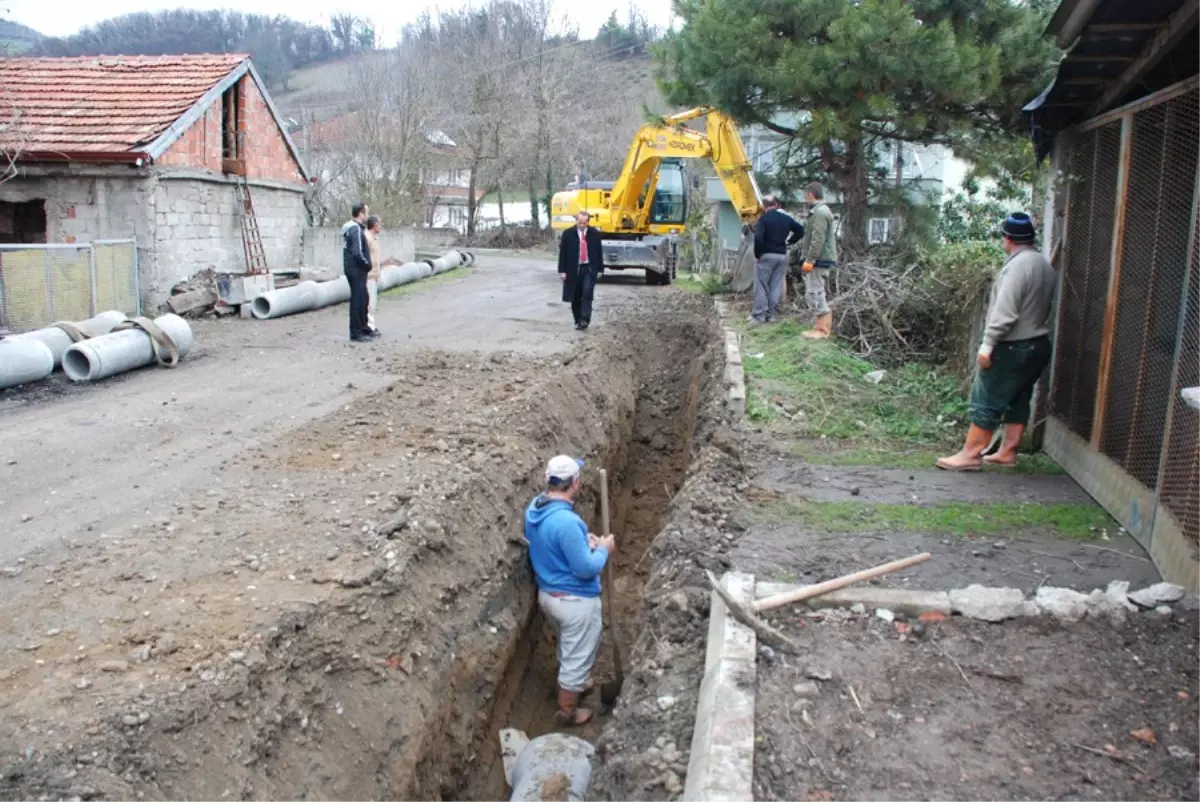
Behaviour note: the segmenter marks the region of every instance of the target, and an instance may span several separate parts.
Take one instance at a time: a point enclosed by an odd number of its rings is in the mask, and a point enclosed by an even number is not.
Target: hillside
[[[10,56],[15,55],[20,55],[34,48],[43,37],[35,30],[19,23],[6,20],[0,20],[0,55]]]

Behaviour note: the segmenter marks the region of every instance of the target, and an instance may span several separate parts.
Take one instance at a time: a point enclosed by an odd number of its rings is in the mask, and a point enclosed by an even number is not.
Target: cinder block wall
[[[340,274],[342,267],[342,246],[341,227],[326,226],[306,228],[303,234],[303,244],[301,264],[306,267],[321,268],[328,268]],[[404,262],[413,260],[415,255],[414,232],[412,228],[402,228],[392,229],[384,228],[381,240],[381,252],[384,259],[394,258]]]

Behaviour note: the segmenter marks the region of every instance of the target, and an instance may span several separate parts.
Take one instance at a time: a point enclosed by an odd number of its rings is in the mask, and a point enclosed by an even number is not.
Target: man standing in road
[[[595,284],[603,265],[601,233],[589,225],[590,214],[581,210],[576,216],[577,226],[562,233],[560,238],[558,264],[558,272],[563,283],[562,302],[571,304],[576,330],[587,330],[590,324]]]
[[[1036,230],[1028,214],[1012,213],[1004,222],[1001,231],[1006,260],[993,285],[984,335],[977,357],[978,368],[972,389],[968,416],[971,423],[965,444],[958,454],[937,460],[936,467],[950,471],[980,471],[984,462],[1006,467],[1015,465],[1019,446],[1031,414],[1030,403],[1035,386],[1051,357],[1051,319],[1058,278],[1046,258],[1035,248]],[[994,431],[1002,422],[1004,426],[1003,444],[994,456],[981,457],[989,445]]]
[[[558,709],[556,718],[560,726],[580,726],[592,719],[592,711],[579,706],[580,698],[594,687],[591,675],[600,646],[603,626],[602,619],[600,574],[616,549],[612,534],[599,537],[589,533],[586,525],[573,508],[580,489],[583,461],[560,455],[550,460],[545,473],[547,489],[535,498],[526,510],[524,530],[537,587],[539,608],[554,623],[558,638]]]
[[[763,202],[765,211],[756,224],[754,241],[755,269],[754,302],[751,318],[752,322],[767,323],[777,317],[783,297],[787,267],[787,254],[789,246],[800,240],[805,234],[804,226],[780,209],[780,202],[775,196],[767,196]]]
[[[805,189],[805,201],[810,207],[807,231],[801,250],[807,305],[816,316],[813,329],[802,335],[808,339],[827,339],[832,333],[832,314],[826,297],[827,277],[831,270],[837,266],[837,257],[834,215],[824,200],[824,190],[820,183],[812,182]]]
[[[376,312],[378,300],[378,281],[381,275],[381,248],[379,239],[382,229],[379,217],[371,216],[366,219],[366,235],[370,264],[370,269],[367,275],[368,303],[367,318],[367,328],[372,336],[380,336],[380,332],[376,326]]]
[[[359,203],[352,207],[352,219],[343,226],[343,267],[350,289],[349,328],[350,338],[352,342],[364,342],[374,338],[368,326],[367,315],[368,301],[367,276],[371,268],[371,264],[363,226],[369,210],[366,204]]]

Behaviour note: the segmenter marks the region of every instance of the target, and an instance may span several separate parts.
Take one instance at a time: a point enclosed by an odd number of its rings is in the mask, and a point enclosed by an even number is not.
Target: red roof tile
[[[98,56],[67,58],[0,58],[0,149],[35,151],[113,153],[139,150],[155,140],[208,91],[248,57],[240,54],[157,56]],[[18,122],[15,127],[5,127],[16,110]]]

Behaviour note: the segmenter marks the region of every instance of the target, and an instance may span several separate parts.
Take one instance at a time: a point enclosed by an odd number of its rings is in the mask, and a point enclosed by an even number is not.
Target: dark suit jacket
[[[561,234],[559,247],[558,272],[566,276],[563,286],[563,302],[569,302],[573,299],[575,284],[579,279],[579,258],[580,242],[577,228],[573,227]],[[589,226],[586,232],[588,256],[587,266],[594,281],[603,265],[602,237],[598,230]]]

